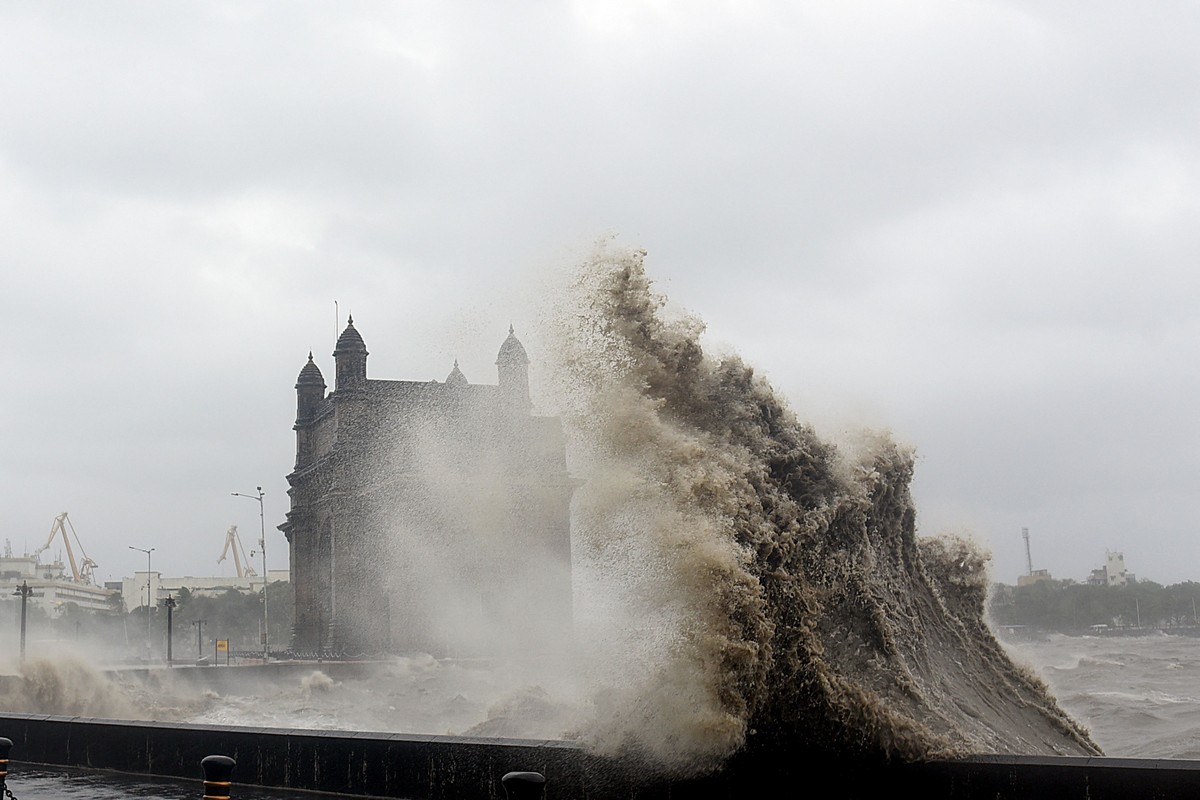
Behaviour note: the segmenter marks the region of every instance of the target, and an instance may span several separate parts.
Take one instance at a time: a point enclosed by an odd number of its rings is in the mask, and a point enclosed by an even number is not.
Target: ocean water
[[[1030,667],[1047,683],[1063,708],[1086,727],[1108,757],[1200,759],[1200,639],[1159,634],[1142,637],[1106,637],[1051,635],[1039,640],[1005,643],[1013,659]]]
[[[547,737],[571,736],[569,706],[558,693],[531,688],[502,698],[494,675],[428,659],[398,659],[380,666],[377,674],[357,680],[331,680],[318,671],[276,682],[271,694],[209,693],[188,709],[187,720],[212,724],[338,729],[404,730],[423,733]],[[1052,634],[1035,641],[1003,642],[1012,659],[1044,680],[1063,711],[1087,728],[1106,755],[1115,757],[1200,759],[1200,638],[1164,635],[1137,637],[1083,637]]]
[[[1050,635],[1034,641],[1004,642],[1013,661],[1030,669],[1047,683],[1063,709],[1086,727],[1108,757],[1200,759],[1200,639],[1166,635],[1139,637],[1081,637]],[[318,672],[277,683],[275,693],[250,695],[206,693],[202,709],[193,707],[193,720],[221,724],[248,724],[347,729],[363,726],[362,709],[364,696],[378,697],[376,716],[369,719],[368,727],[415,727],[438,733],[457,726],[485,728],[504,721],[503,705],[491,707],[491,722],[486,703],[471,699],[485,696],[486,674],[464,676],[460,667],[439,669],[430,662],[407,666],[400,661],[363,680],[333,681]],[[115,773],[16,763],[12,766],[8,787],[19,800],[87,798],[118,796],[157,800],[197,799],[203,795],[199,767],[195,780],[150,779]],[[389,703],[402,704],[416,697],[426,698],[429,720],[401,725],[389,717]],[[275,800],[290,794],[237,784],[235,775],[234,797],[250,800]]]

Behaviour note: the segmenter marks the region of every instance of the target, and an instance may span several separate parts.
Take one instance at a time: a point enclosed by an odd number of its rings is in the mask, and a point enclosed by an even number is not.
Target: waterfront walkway
[[[124,773],[30,764],[14,762],[10,765],[7,786],[17,800],[95,800],[99,798],[136,798],[140,800],[197,800],[203,796],[204,790],[202,775],[198,764],[196,780],[143,777]],[[278,800],[295,797],[295,793],[252,786],[237,785],[235,780],[232,796],[238,800]]]

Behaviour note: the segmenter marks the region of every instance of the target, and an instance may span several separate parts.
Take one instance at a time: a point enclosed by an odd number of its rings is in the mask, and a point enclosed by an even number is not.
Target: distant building
[[[1106,551],[1106,559],[1105,570],[1109,586],[1125,586],[1128,580],[1123,553],[1112,551]]]
[[[259,576],[235,577],[163,577],[160,572],[152,571],[147,578],[147,571],[139,571],[131,577],[123,578],[119,585],[125,612],[145,607],[148,585],[156,607],[170,595],[177,596],[184,587],[195,596],[216,596],[231,590],[247,594],[262,592],[264,580]],[[268,583],[289,580],[290,574],[288,570],[269,570]]]
[[[59,561],[46,564],[40,563],[36,556],[14,556],[10,553],[0,558],[0,592],[9,597],[24,582],[32,591],[29,601],[53,614],[61,613],[68,603],[74,603],[81,608],[101,611],[111,609],[114,591],[82,581],[76,581],[66,574],[65,565]]]
[[[413,652],[460,656],[493,655],[506,651],[533,653],[562,646],[570,634],[571,600],[569,505],[574,484],[566,469],[564,440],[559,419],[532,415],[526,351],[511,328],[496,358],[497,385],[470,384],[456,362],[444,382],[367,379],[367,348],[351,317],[335,346],[335,390],[330,394],[311,353],[297,379],[296,462],[289,479],[291,508],[281,529],[289,540],[295,603],[293,649],[303,652],[330,650],[352,653]]]
[[[1126,571],[1123,554],[1115,551],[1106,551],[1105,565],[1098,569],[1092,570],[1087,580],[1088,585],[1125,586],[1134,577]]]
[[[1018,576],[1018,586],[1027,586],[1044,582],[1053,582],[1054,580],[1048,569],[1038,569],[1027,575]]]

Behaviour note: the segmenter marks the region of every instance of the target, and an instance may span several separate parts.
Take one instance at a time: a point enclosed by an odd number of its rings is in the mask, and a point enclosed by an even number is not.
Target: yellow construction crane
[[[216,563],[222,563],[228,554],[232,551],[237,577],[240,578],[257,576],[257,573],[246,558],[237,530],[237,525],[232,525],[227,531],[224,550]]]
[[[68,512],[62,512],[53,522],[50,534],[45,544],[32,554],[35,560],[52,544],[56,536],[61,535],[67,554],[72,573],[73,582],[85,584],[94,584],[93,576],[97,563],[87,556],[68,516]],[[73,537],[83,560],[77,562],[70,542]]]

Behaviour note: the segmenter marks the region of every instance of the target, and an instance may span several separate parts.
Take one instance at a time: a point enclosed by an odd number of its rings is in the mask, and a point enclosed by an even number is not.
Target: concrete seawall
[[[402,797],[417,800],[478,800],[504,797],[498,778],[510,770],[536,771],[548,776],[546,798],[649,800],[773,795],[803,791],[848,798],[891,796],[904,789],[921,798],[1012,800],[1043,797],[1097,800],[1171,798],[1200,795],[1200,762],[1126,759],[988,756],[911,765],[843,763],[796,753],[738,757],[717,775],[685,781],[646,780],[636,765],[597,757],[568,742],[371,733],[223,727],[0,713],[0,734],[14,740],[13,762],[43,763],[147,775],[199,778],[199,759],[212,753],[236,758],[235,783],[324,792],[345,796]],[[19,765],[13,769],[14,786],[19,786]],[[828,779],[836,790],[820,790]]]
[[[236,760],[235,783],[363,796],[452,799],[504,797],[499,778],[508,771],[527,770],[554,776],[556,796],[587,797],[630,796],[630,782],[622,778],[619,764],[588,756],[571,742],[518,740],[400,734],[226,727],[8,713],[0,714],[0,734],[13,740],[12,760],[172,777],[199,778],[199,760],[210,754],[230,755]]]

